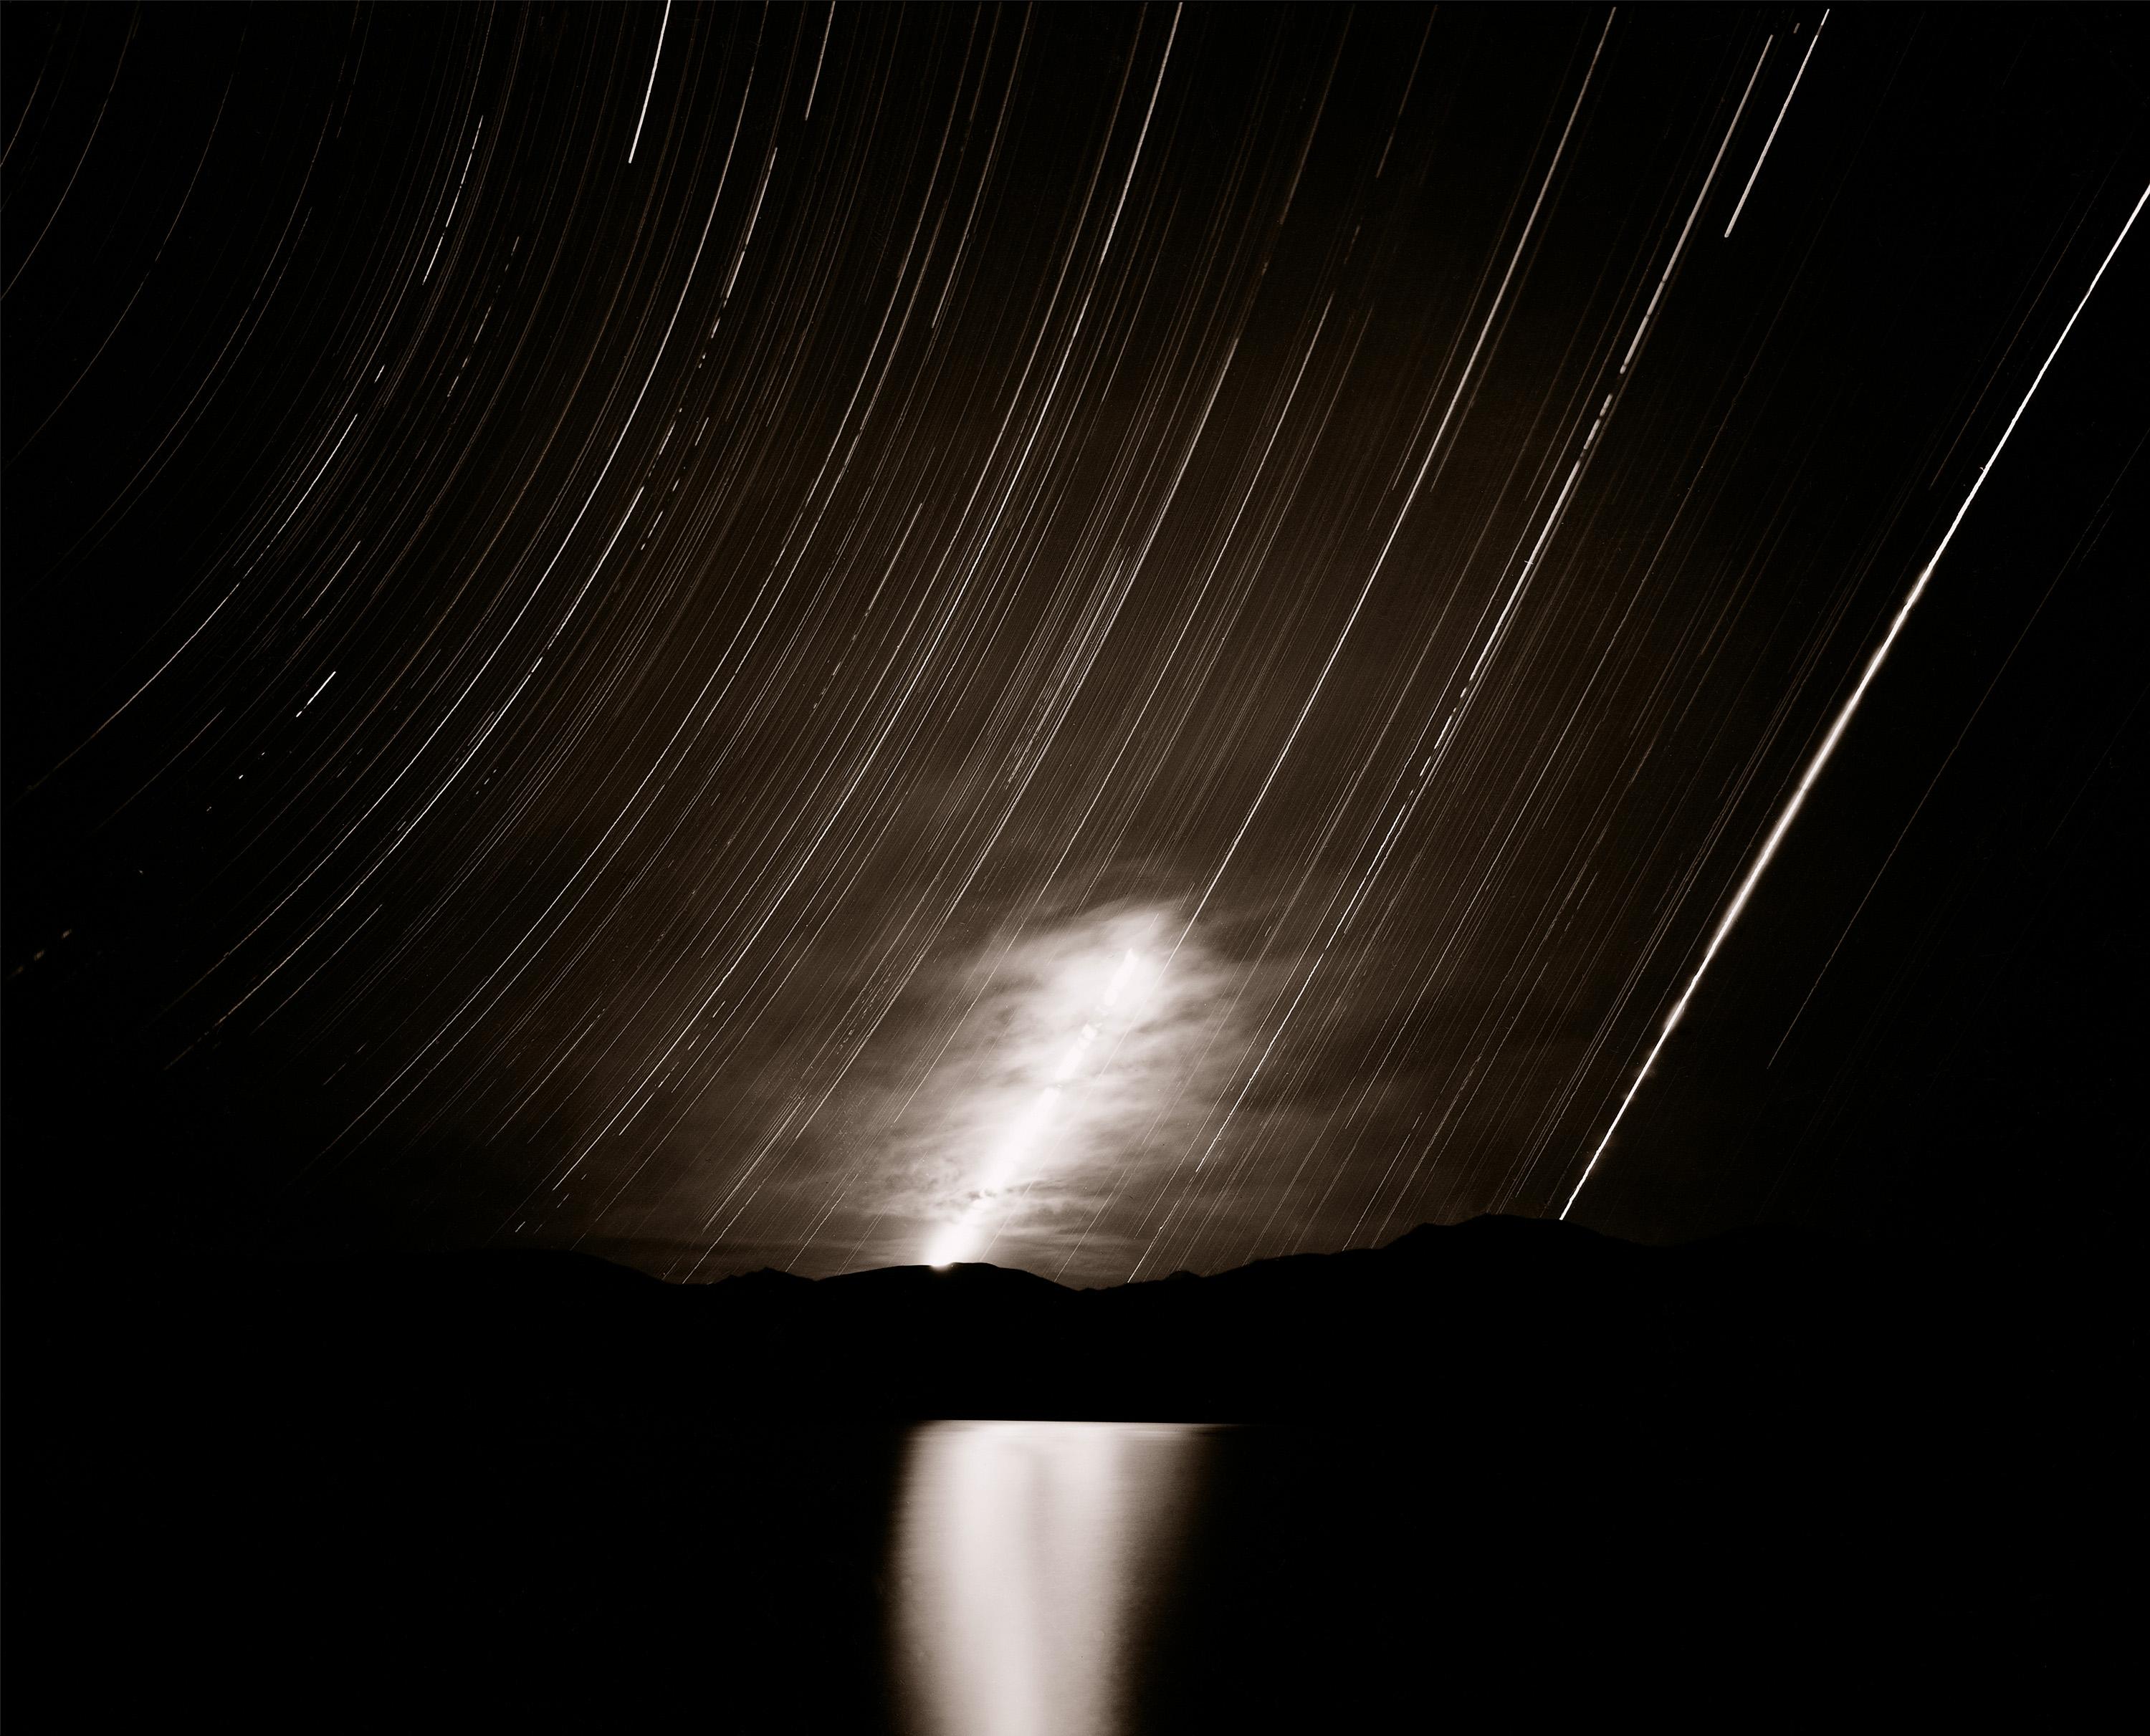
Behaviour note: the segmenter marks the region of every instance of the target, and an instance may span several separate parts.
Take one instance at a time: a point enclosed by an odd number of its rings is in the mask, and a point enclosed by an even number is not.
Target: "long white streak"
[[[313,492],[355,426],[359,416],[355,415],[292,509],[263,546],[263,554],[280,537]]]
[[[1681,232],[1618,372],[1624,375],[1648,330],[1660,299],[1674,272],[1693,223],[1707,198],[1732,136],[1736,133],[1744,109],[1774,40],[1773,34],[1766,41],[1703,183],[1697,199]]]
[[[102,723],[43,776],[29,786],[25,793],[33,793],[93,742],[139,698],[207,628],[240,587],[235,584],[209,613],[182,644],[124,701]]]
[[[1173,47],[1183,6],[1177,5],[1148,107],[1134,146],[1131,165],[1097,257],[1100,270],[1109,251],[1133,177],[1134,165],[1138,164],[1154,112],[1154,107]]]
[[[2052,578],[1975,707],[1897,837],[1827,958],[1764,1067],[1773,1066],[1873,896],[1886,876],[1898,853],[1984,711],[1984,707],[2008,672],[2016,655],[2036,624],[2046,605],[2097,526],[2094,517],[2067,560]],[[2145,444],[2150,442],[2148,429],[2116,476],[2113,488],[2097,510],[2102,513]]]
[[[1783,104],[1769,134],[1724,233],[1728,239],[1759,176],[1768,153],[1793,98],[1830,14],[1829,10],[1825,9],[1815,35],[1804,56]]]
[[[1623,1118],[1693,998],[1703,978],[1740,914],[1844,733],[1854,713],[2057,355],[2150,197],[2147,186],[2018,405],[1928,561],[1925,564],[1850,696],[1844,703],[1713,932],[1702,957],[1558,1216],[1565,1219],[1596,1168]]]
[[[815,68],[801,120],[810,120],[815,97],[818,91],[818,84],[833,23],[835,8],[834,0],[830,0],[828,19],[825,21],[824,36],[817,56]]]
[[[665,0],[664,12],[660,20],[660,28],[644,98],[627,159],[632,165],[643,126],[657,71],[661,58],[662,47],[669,18],[671,0]]]

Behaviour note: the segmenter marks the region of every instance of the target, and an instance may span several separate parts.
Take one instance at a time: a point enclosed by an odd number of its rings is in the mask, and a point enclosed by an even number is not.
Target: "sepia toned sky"
[[[2127,1044],[2094,1005],[2137,947],[2124,833],[2141,766],[2144,238],[2082,299],[2150,178],[2140,27],[2097,8],[749,8],[65,9],[5,13],[6,956],[12,1218],[60,1247],[578,1246],[678,1278],[982,1257],[1088,1284],[1379,1241],[1418,1221],[1562,1208],[1723,914],[1905,596],[2038,383],[1887,662],[1573,1207],[1579,1222],[1661,1240],[1759,1221],[2005,1227],[2031,1207],[2108,1208]]]

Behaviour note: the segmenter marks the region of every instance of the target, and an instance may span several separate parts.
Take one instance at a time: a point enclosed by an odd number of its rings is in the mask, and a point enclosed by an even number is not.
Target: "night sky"
[[[2127,8],[43,8],[5,9],[5,989],[8,1233],[96,1264],[163,1250],[570,1245],[679,1278],[983,1258],[1088,1284],[1380,1241],[1420,1221],[1563,1209],[1794,788],[1990,459],[1992,467],[1798,816],[1572,1206],[1576,1222],[1654,1240],[1763,1222],[1984,1234],[2120,1207],[2138,1065],[2145,526],[2150,224],[2112,250],[2150,179],[2150,60]]]

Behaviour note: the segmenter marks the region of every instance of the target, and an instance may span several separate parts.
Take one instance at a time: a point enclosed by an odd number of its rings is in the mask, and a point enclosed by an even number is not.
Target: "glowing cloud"
[[[1117,906],[1042,926],[999,955],[974,960],[970,970],[992,978],[900,1121],[899,1210],[921,1225],[920,1257],[935,1266],[996,1257],[1012,1264],[1012,1245],[1080,1228],[1100,1198],[1134,1165],[1168,1157],[1214,1094],[1212,1074],[1239,1051],[1229,1039],[1236,978],[1199,949],[1184,947],[1166,969],[1163,943],[1177,930],[1168,913],[1141,906]]]
[[[1098,972],[1090,960],[1077,959],[1046,987],[1046,994],[1060,1002],[1057,1019],[1048,1003],[1047,1015],[1050,1023],[1080,1023],[1072,1037],[1063,1040],[1048,1081],[1019,1110],[977,1174],[969,1201],[935,1236],[926,1260],[937,1267],[979,1257],[1009,1210],[1052,1160],[1048,1146],[1065,1092],[1080,1089],[1110,1065],[1118,1039],[1140,1027],[1149,991],[1157,984],[1157,967],[1129,945],[1093,1001],[1090,999]]]

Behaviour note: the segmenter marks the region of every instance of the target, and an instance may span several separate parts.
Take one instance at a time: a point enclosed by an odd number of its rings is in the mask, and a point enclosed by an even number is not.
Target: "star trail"
[[[1088,1284],[1380,1242],[1416,1223],[1507,1211],[1665,1240],[1771,1218],[1851,1227],[2097,1193],[2124,1061],[2084,987],[2135,933],[2117,847],[2140,752],[2146,76],[2139,28],[2096,9],[674,7],[7,9],[4,180],[7,970],[13,1219],[74,1246],[576,1246],[678,1279],[984,1258]]]

